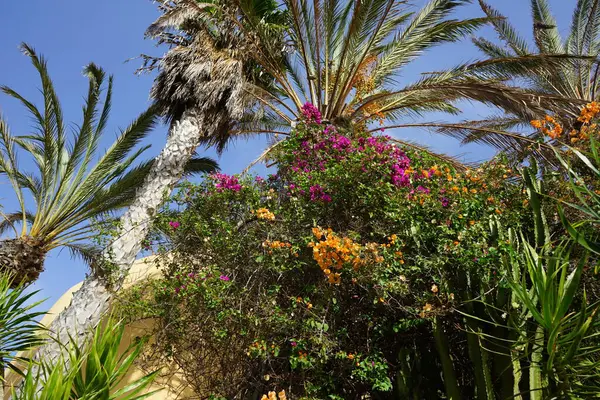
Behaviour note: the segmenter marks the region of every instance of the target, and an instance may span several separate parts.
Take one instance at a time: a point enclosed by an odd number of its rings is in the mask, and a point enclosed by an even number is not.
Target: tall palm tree
[[[421,10],[413,11],[404,1],[380,0],[352,1],[315,1],[283,0],[278,8],[277,2],[260,0],[214,0],[201,3],[195,0],[162,1],[163,13],[148,30],[148,34],[174,47],[158,64],[163,69],[154,91],[155,98],[168,105],[169,115],[177,117],[195,88],[179,85],[194,75],[182,78],[185,67],[195,69],[197,64],[181,58],[180,52],[202,51],[195,41],[215,43],[219,48],[236,43],[236,58],[242,60],[247,75],[257,69],[262,79],[246,80],[244,87],[245,104],[251,104],[240,119],[231,119],[229,129],[211,139],[221,146],[228,138],[248,134],[286,135],[295,121],[299,119],[307,102],[318,109],[324,121],[363,129],[367,126],[376,131],[392,128],[444,128],[445,124],[423,123],[407,123],[406,119],[432,111],[459,113],[456,102],[465,99],[480,101],[530,119],[544,110],[559,108],[561,99],[508,86],[503,82],[514,74],[543,69],[547,65],[561,65],[565,63],[562,54],[509,57],[461,65],[445,71],[426,72],[421,79],[411,82],[402,82],[400,78],[404,67],[428,50],[438,45],[460,40],[487,22],[489,17],[463,20],[449,19],[452,12],[467,1],[460,0],[430,0]],[[390,125],[372,126],[375,121],[383,121]],[[414,142],[399,142],[414,147]]]
[[[45,256],[49,251],[63,246],[90,263],[94,261],[102,250],[89,243],[89,239],[97,235],[92,219],[107,216],[130,205],[153,165],[151,161],[134,164],[147,147],[135,150],[136,145],[151,131],[158,117],[155,107],[145,111],[120,134],[112,146],[97,160],[98,154],[97,148],[108,120],[112,94],[112,76],[108,80],[108,85],[104,88],[105,72],[92,63],[84,70],[89,80],[89,88],[83,111],[83,120],[70,139],[67,133],[60,104],[47,70],[46,61],[25,44],[21,48],[31,59],[41,78],[44,107],[42,111],[11,88],[0,87],[3,92],[17,99],[27,107],[35,122],[34,134],[17,136],[10,133],[8,125],[0,118],[0,174],[10,182],[19,205],[18,211],[0,214],[0,234],[12,228],[15,237],[0,240],[0,272],[11,275],[15,285],[35,280],[43,269]],[[213,171],[216,166],[212,160],[196,158],[188,166],[188,172]],[[34,172],[27,172],[18,166],[24,156],[29,156],[36,168]],[[28,209],[29,197],[29,192],[34,209]]]
[[[113,287],[109,290],[103,281],[94,277],[88,277],[78,291],[74,293],[71,303],[55,320],[50,328],[62,342],[70,338],[81,344],[86,338],[91,328],[97,325],[108,308],[113,291],[118,289],[141,248],[142,242],[148,233],[152,219],[165,198],[182,176],[185,166],[201,143],[213,144],[222,150],[228,139],[230,121],[242,119],[247,99],[246,79],[260,81],[249,61],[248,38],[238,33],[239,22],[222,16],[229,11],[209,5],[191,0],[177,2],[171,8],[167,2],[161,6],[167,17],[190,30],[190,34],[184,37],[164,32],[162,26],[166,29],[166,22],[160,20],[148,29],[148,35],[160,36],[160,40],[172,44],[176,43],[158,63],[159,73],[152,91],[156,108],[170,123],[168,139],[162,151],[154,161],[144,182],[128,210],[122,217],[119,233],[106,252],[106,259],[111,265]],[[269,0],[257,0],[253,3],[252,20],[257,21],[275,14],[276,3]],[[38,351],[38,357],[53,361],[61,356],[62,349],[55,343],[49,343]],[[219,22],[214,25],[204,26],[202,22],[203,17]],[[221,29],[229,34],[220,36],[214,28]],[[196,23],[195,16],[203,16]]]
[[[181,176],[183,165],[200,144],[216,145],[220,151],[230,139],[248,134],[286,134],[310,103],[319,110],[325,120],[340,124],[363,127],[383,115],[390,121],[431,111],[459,112],[453,102],[467,98],[533,115],[523,104],[536,108],[536,97],[526,92],[503,85],[501,79],[488,80],[489,71],[505,61],[459,66],[448,71],[426,74],[423,78],[398,89],[401,69],[425,51],[439,44],[457,41],[486,22],[486,17],[461,21],[447,18],[464,0],[432,0],[418,12],[412,12],[405,7],[405,2],[394,0],[317,0],[310,2],[295,0],[209,0],[164,0],[159,3],[162,14],[148,29],[148,35],[169,46],[168,52],[161,59],[147,58],[147,69],[157,68],[159,72],[152,90],[156,105],[170,123],[169,137],[166,145],[154,164],[135,200],[121,220],[122,228],[107,255],[115,267],[117,288],[137,255],[152,219],[164,198]],[[55,321],[52,327],[63,338],[74,325],[83,338],[87,328],[97,324],[108,305],[111,295],[100,281],[89,277],[74,296],[71,304]],[[525,68],[540,60],[534,56],[530,61],[512,65],[514,69]],[[46,346],[43,351],[49,356],[60,354],[59,347]],[[553,98],[543,98],[550,104]]]
[[[600,0],[580,0],[576,2],[569,31],[566,37],[562,37],[547,0],[530,0],[534,43],[529,43],[510,23],[506,17],[483,0],[479,0],[481,8],[488,17],[500,40],[501,45],[482,37],[472,39],[474,43],[490,60],[513,58],[526,59],[540,55],[552,56],[569,55],[568,59],[560,63],[550,63],[543,68],[515,71],[499,66],[499,71],[512,79],[514,84],[527,90],[556,98],[563,106],[557,108],[544,110],[534,118],[543,117],[545,113],[556,114],[565,126],[565,130],[578,129],[580,124],[577,120],[583,105],[599,99],[600,91]],[[488,118],[482,121],[468,121],[460,125],[466,129],[455,129],[453,133],[468,142],[483,142],[509,152],[520,143],[527,141],[534,146],[541,140],[540,131],[532,129],[529,123],[532,118],[507,110],[507,114]],[[521,134],[523,130],[529,130],[530,134]]]

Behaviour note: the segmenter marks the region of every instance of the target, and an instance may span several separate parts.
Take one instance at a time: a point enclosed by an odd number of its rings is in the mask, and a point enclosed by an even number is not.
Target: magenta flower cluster
[[[332,200],[331,196],[325,192],[323,188],[320,185],[316,184],[318,185],[314,185],[309,188],[310,197],[311,201],[316,201],[331,202]]]
[[[242,187],[237,177],[219,173],[216,173],[210,176],[216,181],[215,187],[219,193],[225,190],[229,190],[233,191],[238,192],[242,189]]]
[[[306,122],[313,122],[319,125],[322,121],[322,116],[320,112],[317,107],[315,107],[312,103],[306,102],[301,108],[301,112]]]
[[[327,125],[321,133],[315,137],[305,137],[300,142],[300,148],[292,151],[288,166],[290,171],[310,180],[314,174],[324,171],[328,168],[338,164],[350,157],[360,157],[362,166],[362,172],[372,175],[372,179],[381,180],[382,172],[388,170],[389,182],[398,187],[408,187],[411,183],[410,160],[400,148],[391,143],[390,136],[376,136],[362,137],[354,140],[347,136],[341,135],[333,125]],[[323,187],[314,184],[305,187],[312,201],[331,201],[332,194],[327,192]],[[295,194],[305,194],[306,192],[295,181],[289,185],[290,191]],[[412,175],[417,179],[422,176]]]

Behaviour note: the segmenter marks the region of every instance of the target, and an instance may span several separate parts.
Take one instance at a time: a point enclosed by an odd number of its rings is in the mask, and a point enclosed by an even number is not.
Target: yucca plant
[[[112,318],[108,319],[95,329],[89,343],[82,346],[73,340],[63,346],[63,354],[56,361],[40,360],[41,368],[29,368],[18,390],[13,390],[12,395],[13,400],[134,400],[139,400],[155,395],[159,390],[147,391],[157,375],[158,371],[146,375],[120,388],[119,386],[127,376],[136,359],[142,350],[144,341],[138,341],[129,346],[122,354],[119,350],[125,329],[124,324]]]
[[[18,374],[22,374],[20,367],[30,360],[21,354],[38,346],[43,343],[43,329],[36,320],[45,313],[36,309],[43,301],[32,301],[38,292],[34,291],[26,292],[24,285],[13,286],[10,276],[0,275],[0,398],[4,398],[5,378],[5,371],[10,370]]]
[[[47,70],[46,61],[27,45],[23,44],[22,49],[30,58],[40,77],[44,102],[42,110],[9,87],[3,86],[0,90],[19,101],[28,109],[36,125],[32,134],[18,136],[11,133],[6,122],[0,118],[0,175],[9,181],[20,207],[18,211],[0,215],[0,234],[12,228],[15,237],[0,240],[0,272],[12,275],[14,284],[30,282],[36,279],[42,271],[46,254],[56,248],[63,246],[89,263],[97,259],[101,250],[90,243],[89,238],[97,234],[91,219],[107,216],[130,205],[153,165],[151,161],[138,163],[139,157],[148,146],[136,149],[141,140],[150,133],[158,118],[155,107],[148,109],[119,134],[116,140],[103,155],[98,154],[98,145],[105,131],[111,106],[113,80],[110,76],[106,85],[106,72],[92,63],[83,70],[89,81],[89,88],[83,111],[82,121],[70,136],[63,120],[63,112]],[[211,159],[194,158],[187,165],[187,172],[206,172],[215,170],[216,165]],[[31,159],[36,169],[30,173],[19,166],[26,155]],[[33,204],[33,209],[26,208],[30,200]]]
[[[465,305],[458,311],[466,317],[469,355],[476,369],[477,398],[493,399],[498,398],[536,399],[559,398],[588,398],[598,391],[599,384],[600,362],[598,357],[600,350],[597,339],[600,326],[597,318],[598,304],[588,304],[581,280],[584,269],[588,262],[588,257],[574,250],[574,243],[568,240],[554,243],[543,212],[542,201],[549,199],[546,195],[535,164],[523,170],[523,181],[527,189],[534,224],[532,239],[523,234],[517,235],[510,229],[502,235],[502,240],[509,243],[510,252],[503,257],[504,278],[498,287],[476,302],[480,307]],[[509,289],[510,296],[502,296],[503,287]]]
[[[589,151],[567,146],[569,152],[574,156],[573,160],[579,161],[582,166],[583,170],[574,168],[570,159],[556,151],[558,160],[569,179],[571,190],[575,197],[572,201],[561,200],[562,207],[558,209],[560,218],[567,231],[579,245],[596,254],[600,254],[600,244],[597,235],[593,234],[600,221],[600,196],[597,190],[594,190],[594,185],[590,185],[590,179],[582,176],[583,172],[596,183],[600,177],[600,154],[597,141],[592,133],[589,139]],[[580,221],[570,221],[564,208],[577,211],[584,219]],[[591,230],[585,228],[592,226]]]
[[[524,241],[522,256],[528,271],[521,282],[510,281],[511,287],[517,298],[532,315],[535,327],[529,363],[531,399],[542,399],[554,396],[561,398],[571,395],[577,395],[583,399],[600,389],[600,362],[598,358],[600,347],[594,338],[598,335],[600,324],[597,319],[598,304],[588,305],[585,293],[578,299],[582,289],[580,285],[582,273],[587,261],[586,256],[574,261],[571,255],[571,244],[563,243],[551,250],[540,252]]]

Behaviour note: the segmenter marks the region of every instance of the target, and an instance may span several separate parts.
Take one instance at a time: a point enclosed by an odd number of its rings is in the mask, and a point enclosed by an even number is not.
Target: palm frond
[[[482,0],[478,0],[481,8],[488,17],[491,23],[501,39],[503,41],[511,48],[515,55],[522,56],[531,54],[531,52],[528,48],[527,41],[520,36],[519,35],[516,30],[508,21],[508,19],[499,12]]]
[[[13,228],[16,233],[15,223],[23,223],[23,215],[20,211],[8,214],[0,213],[0,235],[6,232],[9,228]],[[31,223],[35,220],[35,216],[33,213],[26,211],[25,215],[26,223]]]
[[[474,164],[464,163],[459,160],[455,157],[433,151],[428,146],[417,143],[413,141],[404,140],[393,138],[390,140],[402,146],[410,148],[429,155],[434,158],[445,164],[447,164],[459,171],[463,171],[470,167],[474,166]]]
[[[534,37],[540,53],[559,54],[566,53],[558,28],[556,20],[552,14],[547,0],[531,0],[531,5],[534,24]]]
[[[279,141],[275,141],[268,146],[264,151],[243,170],[241,174],[242,176],[247,174],[250,170],[252,168],[256,165],[260,163],[268,160],[269,156],[282,142],[280,139]]]
[[[71,142],[65,135],[62,118],[62,111],[47,70],[46,61],[25,44],[24,51],[28,54],[42,81],[42,94],[44,98],[44,109],[41,113],[31,102],[9,88],[3,88],[4,92],[20,101],[33,116],[36,132],[27,135],[14,136],[9,132],[7,124],[0,118],[0,174],[5,175],[11,183],[21,209],[15,212],[3,213],[0,218],[0,233],[20,222],[22,228],[20,236],[28,236],[41,245],[41,254],[61,246],[65,246],[89,259],[91,248],[86,241],[95,234],[92,219],[118,211],[132,202],[152,167],[152,160],[135,165],[148,146],[139,146],[140,141],[148,135],[159,119],[157,107],[150,107],[128,126],[98,160],[97,147],[107,123],[111,106],[112,90],[112,76],[105,87],[106,75],[102,69],[91,63],[83,70],[89,81],[88,91],[84,106],[81,124],[74,129]],[[185,168],[185,175],[189,175],[214,171],[218,167],[214,161],[206,158],[194,157]],[[35,167],[32,172],[21,169],[17,163],[22,156],[30,156]],[[31,213],[25,209],[26,200],[34,203],[35,211]],[[26,199],[25,194],[30,194],[32,199]]]
[[[70,252],[73,258],[79,258],[83,261],[88,265],[92,265],[97,262],[102,254],[103,248],[90,244],[78,243],[74,243],[72,244],[66,244],[64,245]]]

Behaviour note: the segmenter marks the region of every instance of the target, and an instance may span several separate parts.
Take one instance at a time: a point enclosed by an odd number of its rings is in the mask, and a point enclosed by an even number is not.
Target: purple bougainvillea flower
[[[307,122],[313,122],[319,124],[322,122],[322,116],[319,110],[311,103],[307,102],[302,106],[301,110],[302,114]]]
[[[170,221],[169,224],[174,230],[180,227],[181,226],[180,222],[176,221]]]
[[[229,281],[230,279],[229,277],[225,275],[221,275],[219,279],[223,281]]]
[[[215,179],[216,183],[215,187],[217,188],[217,192],[222,192],[225,190],[231,190],[237,192],[239,192],[242,188],[237,177],[219,173],[212,174],[213,179]]]

